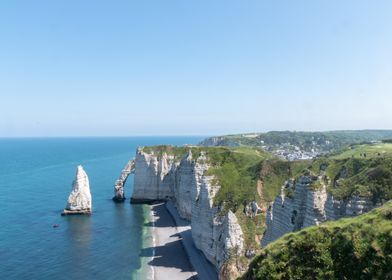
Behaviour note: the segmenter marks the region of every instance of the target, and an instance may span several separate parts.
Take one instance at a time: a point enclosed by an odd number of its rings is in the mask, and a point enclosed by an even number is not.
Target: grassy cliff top
[[[310,227],[295,233],[286,234],[275,242],[269,244],[251,264],[247,272],[241,279],[245,280],[256,279],[392,279],[392,202],[388,202],[383,206],[368,213],[354,218],[342,219],[338,221],[325,223],[318,227]]]
[[[207,161],[211,166],[207,175],[214,175],[221,188],[216,196],[214,201],[216,205],[225,205],[226,209],[230,209],[235,212],[239,206],[256,199],[257,194],[256,189],[257,182],[259,175],[262,162],[274,156],[260,149],[252,147],[204,147],[194,146],[178,147],[163,145],[161,146],[144,147],[143,151],[150,154],[154,154],[160,157],[165,153],[168,155],[174,156],[175,160],[180,160],[191,151],[193,159],[197,159],[202,152],[207,156]]]
[[[241,161],[241,164],[248,165],[253,163],[264,159],[274,157],[269,153],[256,147],[213,147],[191,146],[180,146],[162,145],[157,146],[153,146],[143,147],[142,151],[149,154],[153,154],[160,157],[165,153],[168,155],[174,156],[175,160],[180,160],[191,151],[193,159],[197,159],[202,152],[208,157],[208,161],[211,165],[216,166],[221,165],[230,161]]]
[[[350,146],[350,147],[342,152],[339,153],[331,156],[330,158],[335,159],[359,158],[371,158],[388,157],[392,157],[392,143],[376,143],[374,144],[370,144],[354,145]]]
[[[392,130],[342,130],[340,131],[310,132],[294,131],[273,131],[262,133],[254,133],[240,134],[226,135],[208,138],[201,142],[207,144],[209,139],[215,138],[219,138],[219,140],[216,144],[224,145],[227,143],[234,145],[263,146],[263,144],[272,145],[288,143],[295,145],[309,145],[313,144],[322,145],[326,145],[340,147],[351,144],[356,143],[372,141],[378,141],[392,137]]]
[[[365,145],[355,145],[340,153],[315,159],[310,167],[311,172],[315,175],[324,174],[328,176],[329,180],[328,185],[328,189],[337,199],[344,199],[353,195],[370,197],[374,203],[392,199],[392,144],[369,144]]]

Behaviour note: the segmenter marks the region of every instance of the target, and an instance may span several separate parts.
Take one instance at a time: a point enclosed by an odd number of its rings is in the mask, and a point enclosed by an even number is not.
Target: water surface
[[[144,278],[140,254],[146,230],[143,226],[148,215],[147,207],[140,205],[130,205],[128,200],[122,204],[115,204],[112,200],[114,182],[129,159],[134,156],[137,146],[145,145],[168,144],[179,145],[197,143],[202,137],[136,137],[132,138],[63,138],[29,139],[0,139],[0,279],[129,279]],[[82,164],[89,177],[93,201],[93,214],[89,216],[60,216],[68,197],[78,164]],[[125,191],[128,198],[131,193],[133,179],[129,179]],[[59,228],[53,228],[53,224],[58,224]]]

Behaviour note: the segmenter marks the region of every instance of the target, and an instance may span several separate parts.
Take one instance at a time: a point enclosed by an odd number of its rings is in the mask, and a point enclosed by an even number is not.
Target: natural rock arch
[[[129,175],[133,173],[135,168],[135,160],[131,159],[126,165],[122,171],[120,175],[118,180],[115,182],[114,191],[114,195],[113,200],[116,202],[123,202],[125,199],[124,190],[124,186],[129,176]]]

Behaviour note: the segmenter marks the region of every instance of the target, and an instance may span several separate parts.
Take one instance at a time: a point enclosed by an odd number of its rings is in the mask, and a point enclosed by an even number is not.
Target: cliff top
[[[314,175],[320,175],[324,174],[327,176],[326,181],[328,187],[328,191],[332,193],[336,199],[344,199],[353,195],[371,197],[374,203],[379,203],[392,199],[392,144],[378,144],[355,145],[340,153],[322,157],[314,160],[308,170]]]

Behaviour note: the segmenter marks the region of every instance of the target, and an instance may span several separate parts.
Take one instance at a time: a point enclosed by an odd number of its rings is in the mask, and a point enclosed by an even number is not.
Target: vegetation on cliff
[[[207,175],[213,175],[216,179],[216,183],[220,185],[221,187],[214,200],[214,205],[222,207],[222,212],[230,210],[236,212],[239,207],[244,205],[249,202],[257,199],[257,192],[256,185],[259,178],[260,170],[263,161],[274,156],[260,149],[251,147],[200,147],[196,146],[180,147],[176,147],[165,145],[160,146],[148,147],[143,148],[143,152],[154,154],[160,157],[165,153],[172,156],[179,162],[189,151],[191,151],[193,159],[197,159],[202,153],[204,153],[210,166]]]
[[[336,199],[345,199],[354,195],[366,197],[370,197],[374,203],[381,203],[386,201],[392,199],[392,144],[370,144],[366,145],[355,145],[340,153],[332,155],[328,157],[323,157],[315,160],[310,168],[314,174],[324,174],[329,178],[328,187],[328,191],[332,193]]]
[[[307,168],[311,165],[311,161],[292,161],[294,162],[285,161],[275,158],[268,160],[264,161],[261,167],[260,174],[260,178],[262,181],[262,196],[263,202],[270,202],[274,201],[275,197],[280,194],[281,188],[285,181],[289,180],[291,178],[296,177],[302,174],[303,170]]]
[[[165,153],[170,156],[174,156],[174,160],[179,161],[191,150],[193,160],[196,159],[203,153],[206,157],[210,167],[206,175],[211,175],[215,177],[216,183],[220,188],[214,199],[214,205],[220,208],[220,215],[224,215],[230,210],[236,214],[244,234],[245,240],[245,248],[255,250],[260,248],[259,241],[258,243],[254,236],[261,236],[264,230],[265,220],[264,215],[253,216],[251,217],[244,214],[244,209],[247,204],[254,201],[260,204],[261,197],[257,189],[257,183],[260,178],[260,171],[264,162],[270,160],[279,160],[272,155],[258,148],[250,147],[201,147],[195,146],[177,147],[162,145],[163,146],[144,147],[143,151],[150,154],[154,154],[160,157]]]
[[[269,244],[251,264],[247,272],[241,279],[245,280],[256,279],[392,279],[392,202],[388,202],[383,206],[363,215],[353,218],[342,219],[338,221],[328,222],[316,227],[310,227],[295,233],[287,234],[275,242]]]

